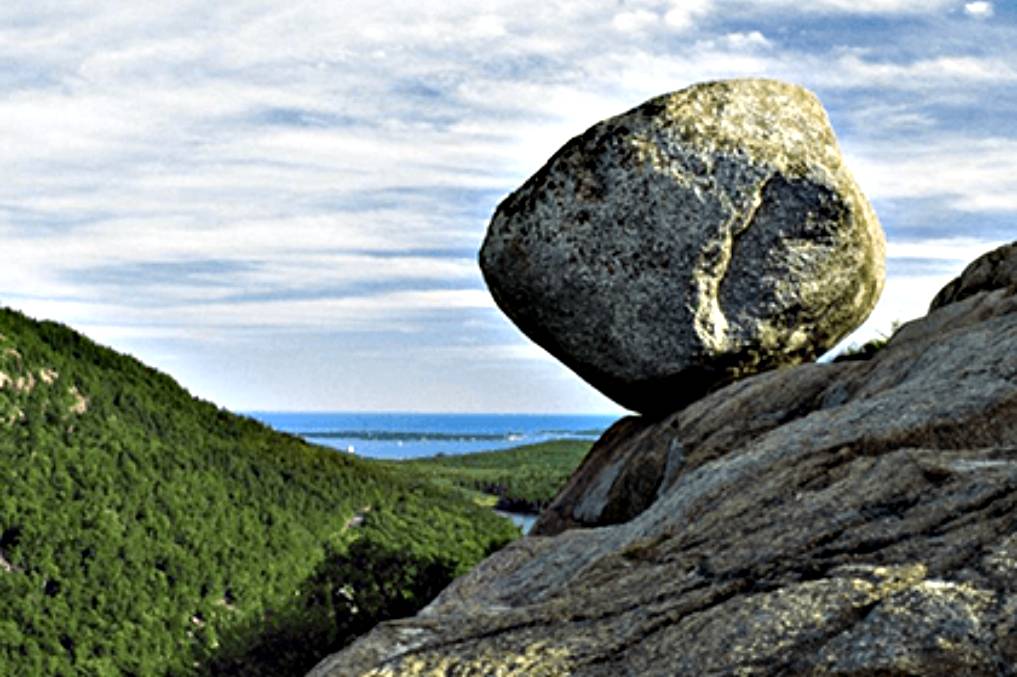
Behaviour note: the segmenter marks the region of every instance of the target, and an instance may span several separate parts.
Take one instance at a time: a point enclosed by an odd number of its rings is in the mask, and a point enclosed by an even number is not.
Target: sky
[[[1017,2],[934,0],[581,0],[570,2],[479,0],[202,1],[4,0],[0,10],[0,303],[38,318],[58,320],[171,374],[193,393],[235,410],[431,411],[616,413],[621,410],[524,337],[495,307],[478,270],[476,255],[493,209],[569,139],[598,121],[695,82],[734,77],[772,77],[803,84],[826,105],[848,165],[878,213],[888,239],[887,287],[873,316],[845,343],[860,343],[923,313],[937,290],[980,253],[1017,237]]]

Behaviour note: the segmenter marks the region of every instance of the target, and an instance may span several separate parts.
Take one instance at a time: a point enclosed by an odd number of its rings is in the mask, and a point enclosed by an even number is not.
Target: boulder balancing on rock
[[[648,415],[669,412],[740,376],[809,359],[826,351],[867,317],[881,292],[884,278],[884,237],[875,215],[845,167],[826,114],[816,97],[800,87],[770,80],[737,80],[703,84],[653,99],[630,111],[602,122],[570,141],[538,172],[497,207],[480,254],[481,270],[498,305],[525,333],[617,403]]]
[[[889,675],[1017,677],[1017,265],[1017,247],[1012,245],[981,258],[953,283],[929,315],[906,324],[870,360],[800,365],[742,379],[660,420],[630,416],[608,432],[552,507],[542,533],[515,541],[454,582],[416,617],[383,623],[345,650],[320,662],[310,677],[462,675],[637,677],[690,675]]]

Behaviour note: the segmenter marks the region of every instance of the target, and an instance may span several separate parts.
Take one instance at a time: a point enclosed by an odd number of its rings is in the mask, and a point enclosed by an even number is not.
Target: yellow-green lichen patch
[[[566,648],[552,645],[548,642],[535,642],[516,653],[491,647],[479,647],[468,655],[451,655],[438,652],[405,657],[394,664],[370,670],[363,677],[558,677],[571,674],[569,652]]]
[[[995,662],[992,631],[983,622],[988,608],[994,604],[995,595],[966,583],[925,578],[925,566],[919,565],[880,570],[874,568],[871,573],[883,579],[874,585],[868,578],[853,579],[860,589],[870,587],[878,601],[864,617],[826,644],[817,664],[824,673],[851,674],[863,671],[891,674],[991,674]]]
[[[1012,581],[1014,586],[1017,587],[1017,535],[1011,535],[990,552],[983,560],[983,565],[986,570],[1001,580]]]
[[[743,79],[701,84],[653,99],[648,105],[660,107],[686,143],[712,153],[721,152],[744,154],[754,163],[773,167],[788,176],[804,177],[813,175],[820,166],[823,172],[838,172],[842,165],[838,146],[825,111],[815,95],[800,86],[767,79]]]

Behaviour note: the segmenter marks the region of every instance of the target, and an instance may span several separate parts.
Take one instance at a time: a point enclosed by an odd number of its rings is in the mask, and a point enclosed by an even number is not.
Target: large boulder
[[[813,95],[800,87],[769,80],[739,80],[704,84],[655,98],[622,115],[603,121],[568,143],[539,171],[497,207],[480,254],[481,269],[497,304],[526,334],[608,396],[627,408],[649,414],[670,411],[739,376],[809,359],[826,351],[867,317],[882,290],[884,275],[884,237],[875,215],[844,164],[824,109]]]
[[[1011,276],[999,275],[964,297],[904,326],[868,361],[802,365],[746,378],[658,421],[632,417],[614,428],[580,472],[588,475],[558,519],[592,527],[520,539],[457,580],[417,617],[382,624],[346,650],[323,661],[311,675],[728,675],[1017,675],[1017,288]],[[621,481],[637,506],[626,506]],[[652,469],[636,468],[649,455]]]

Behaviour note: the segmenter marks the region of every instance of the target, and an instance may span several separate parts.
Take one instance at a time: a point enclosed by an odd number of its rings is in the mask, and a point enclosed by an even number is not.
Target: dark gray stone
[[[865,319],[879,296],[884,280],[884,239],[877,218],[844,165],[825,111],[814,95],[799,87],[769,80],[743,80],[703,84],[653,99],[631,111],[598,124],[563,147],[547,164],[497,207],[480,254],[481,270],[498,305],[525,333],[613,400],[635,411],[652,414],[673,410],[740,376],[809,359],[824,352]]]
[[[1017,285],[1017,244],[1011,243],[1000,247],[980,257],[969,265],[962,274],[945,286],[936,296],[930,304],[930,311],[956,302],[983,291],[1008,287]]]

